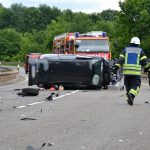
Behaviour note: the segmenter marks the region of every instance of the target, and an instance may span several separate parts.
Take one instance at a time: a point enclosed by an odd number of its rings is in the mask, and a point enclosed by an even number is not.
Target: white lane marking
[[[16,107],[16,108],[21,109],[26,107],[35,105],[40,104],[45,102],[47,101],[39,101],[37,102],[36,102],[24,105]],[[53,100],[62,98],[63,97],[71,95],[76,93],[80,91],[78,90],[71,92],[58,97],[53,98]]]
[[[115,86],[117,86],[121,83],[119,81]]]
[[[43,103],[43,101],[38,101],[40,102],[36,102],[28,104],[25,106],[30,106],[38,104]]]
[[[24,76],[26,79],[24,81],[17,83],[6,86],[4,86],[0,87],[1,88],[11,87],[12,86],[21,84],[27,82],[28,78],[29,77]]]

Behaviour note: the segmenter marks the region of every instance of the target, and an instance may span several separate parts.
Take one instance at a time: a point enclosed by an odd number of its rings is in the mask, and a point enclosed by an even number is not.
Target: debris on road
[[[38,120],[34,118],[21,118],[23,119],[19,119],[22,120]]]
[[[24,88],[23,87],[22,92],[18,92],[17,95],[26,96],[35,96],[39,95],[39,89],[35,88]]]
[[[48,146],[54,146],[54,143],[48,143]]]
[[[59,93],[58,94],[57,92],[56,97],[59,97]]]
[[[61,94],[57,93],[52,92],[49,96],[46,97],[46,100],[51,101],[52,101],[54,96],[59,97],[59,95]]]
[[[46,146],[54,146],[54,143],[46,143],[45,142],[41,145],[43,146],[39,148],[34,148],[31,146],[30,145],[26,147],[26,150],[42,150],[44,146],[45,148],[46,144],[48,145]]]
[[[149,102],[147,101],[145,101],[145,104],[149,104]]]
[[[120,138],[119,142],[123,142],[122,138],[121,140]]]
[[[80,147],[83,149],[86,149],[86,147],[84,146]]]
[[[50,94],[47,98],[46,96],[46,100],[51,101],[53,100],[53,94]]]
[[[45,143],[43,143],[42,146],[42,148],[47,144]]]

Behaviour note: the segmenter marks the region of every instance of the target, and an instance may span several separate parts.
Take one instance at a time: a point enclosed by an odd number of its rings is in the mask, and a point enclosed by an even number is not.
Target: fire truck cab
[[[100,31],[93,31],[89,32],[81,34],[79,32],[71,33],[66,33],[58,35],[54,37],[53,46],[53,53],[56,54],[75,54],[87,56],[97,56],[101,58],[106,58],[104,59],[110,60],[111,58],[111,54],[109,42],[109,39],[106,32]]]

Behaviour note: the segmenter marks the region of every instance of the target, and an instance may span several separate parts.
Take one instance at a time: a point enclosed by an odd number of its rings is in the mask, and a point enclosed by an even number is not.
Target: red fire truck
[[[35,59],[39,59],[42,54],[43,53],[29,53],[31,54],[26,54],[25,58],[25,62],[24,67],[26,75],[29,71],[29,63],[32,63],[30,62],[37,60]]]
[[[109,42],[109,39],[106,32],[100,31],[93,31],[89,32],[81,34],[79,32],[71,33],[66,33],[55,36],[53,42],[53,53],[56,54],[76,54],[90,56],[96,56],[104,58],[108,60],[112,59],[111,58],[111,54]]]

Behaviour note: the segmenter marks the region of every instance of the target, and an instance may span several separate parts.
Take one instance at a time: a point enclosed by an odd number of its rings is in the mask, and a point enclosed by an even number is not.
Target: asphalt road
[[[146,80],[144,80],[139,94],[136,98],[132,107],[128,105],[125,99],[125,91],[115,90],[89,90],[85,89],[79,90],[72,90],[54,91],[55,93],[59,93],[59,97],[54,96],[53,101],[46,101],[46,97],[53,92],[49,90],[40,92],[39,96],[27,97],[22,97],[17,95],[18,90],[28,86],[26,80],[19,83],[15,83],[12,85],[6,85],[0,88],[0,150],[73,150],[144,150],[150,150],[150,98],[149,100],[150,89]],[[27,120],[20,120],[25,119]],[[36,120],[29,120],[34,119]]]

